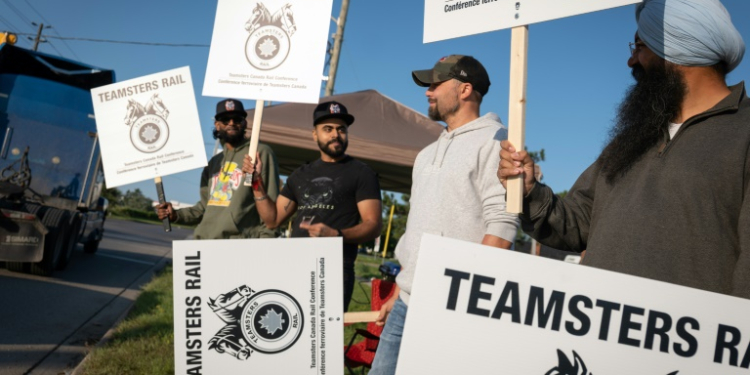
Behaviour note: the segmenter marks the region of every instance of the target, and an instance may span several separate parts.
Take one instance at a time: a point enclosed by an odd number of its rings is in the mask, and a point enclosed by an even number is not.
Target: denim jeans
[[[369,375],[394,375],[398,359],[403,332],[405,319],[408,307],[399,297],[394,305],[392,310],[388,316],[385,326],[381,335],[375,357]]]

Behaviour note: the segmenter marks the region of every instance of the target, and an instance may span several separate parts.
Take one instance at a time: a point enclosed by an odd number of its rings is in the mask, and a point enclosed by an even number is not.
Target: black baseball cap
[[[240,115],[243,117],[248,117],[243,105],[240,101],[233,99],[226,99],[217,103],[215,119],[217,119],[222,116],[229,115]]]
[[[350,115],[344,105],[338,102],[330,101],[319,104],[315,109],[313,113],[313,124],[314,126],[325,120],[333,118],[343,119],[347,126],[349,126],[355,121],[354,116]]]
[[[442,82],[453,78],[459,81],[472,84],[474,90],[485,96],[489,90],[490,82],[489,77],[485,69],[481,63],[471,56],[453,55],[441,58],[432,69],[424,70],[417,70],[412,72],[412,76],[416,84],[423,87],[428,87],[432,84]]]

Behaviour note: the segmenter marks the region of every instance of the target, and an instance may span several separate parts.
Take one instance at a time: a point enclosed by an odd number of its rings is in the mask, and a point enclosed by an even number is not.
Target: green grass
[[[83,375],[138,374],[150,374],[154,375],[174,373],[173,314],[172,269],[168,267],[145,286],[126,319],[117,327],[111,340],[104,345],[93,350],[83,368]]]

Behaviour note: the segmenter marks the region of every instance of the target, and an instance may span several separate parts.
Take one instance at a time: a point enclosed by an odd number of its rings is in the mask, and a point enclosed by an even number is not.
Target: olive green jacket
[[[217,239],[275,237],[275,232],[266,228],[261,221],[255,205],[252,188],[243,184],[243,174],[241,170],[244,156],[248,153],[249,141],[232,150],[225,150],[213,157],[203,171],[200,182],[200,201],[192,207],[178,210],[176,223],[197,224],[194,234],[194,239]],[[276,200],[279,190],[279,181],[278,166],[275,155],[269,146],[259,143],[258,150],[262,164],[262,176],[266,191],[271,198]]]

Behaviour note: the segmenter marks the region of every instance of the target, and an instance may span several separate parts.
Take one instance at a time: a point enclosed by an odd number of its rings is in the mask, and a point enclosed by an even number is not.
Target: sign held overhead
[[[331,14],[332,0],[220,0],[218,3],[203,93],[207,96],[308,103],[318,103]]]
[[[423,43],[427,43],[531,24],[632,4],[641,2],[641,0],[570,0],[566,1],[556,0],[425,0],[424,27]]]

